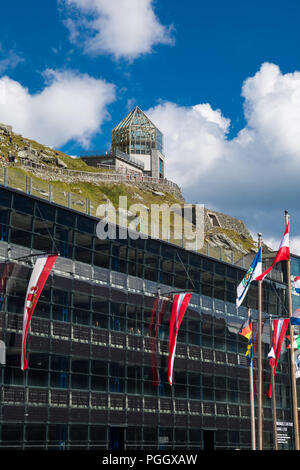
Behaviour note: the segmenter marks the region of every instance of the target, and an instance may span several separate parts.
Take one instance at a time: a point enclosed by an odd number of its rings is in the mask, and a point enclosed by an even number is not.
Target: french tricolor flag
[[[300,276],[298,276],[294,278],[294,287],[296,292],[300,294]]]

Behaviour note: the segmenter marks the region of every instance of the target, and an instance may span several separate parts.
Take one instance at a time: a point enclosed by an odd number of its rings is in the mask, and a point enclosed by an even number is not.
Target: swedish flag
[[[249,339],[248,338],[248,343],[247,350],[245,354],[245,355],[248,359],[249,366],[251,365],[253,358],[253,346],[252,333]]]

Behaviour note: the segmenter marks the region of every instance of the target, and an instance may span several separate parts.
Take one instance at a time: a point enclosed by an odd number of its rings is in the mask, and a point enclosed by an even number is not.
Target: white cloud
[[[300,236],[298,235],[290,238],[290,252],[294,254],[300,256]],[[264,240],[263,239],[264,243],[274,251],[277,251],[279,248],[281,240],[280,238],[272,238],[272,237]]]
[[[244,84],[242,94],[246,98],[245,107],[245,115],[247,119],[248,126],[256,131],[256,138],[260,140],[266,147],[272,151],[272,155],[274,159],[281,158],[284,154],[291,160],[299,158],[300,152],[299,132],[300,116],[300,72],[285,74],[281,73],[279,67],[273,64],[265,63],[254,77],[248,79]]]
[[[230,122],[229,120],[224,118],[219,110],[213,110],[209,104],[201,104],[190,107],[181,107],[173,103],[167,102],[145,112],[150,118],[162,131],[165,137],[166,169],[168,176],[179,182],[184,188],[195,181],[202,175],[214,167],[224,154],[226,142],[226,136]]]
[[[295,236],[297,237],[292,237],[291,240],[290,248],[291,252],[299,256],[300,256],[300,236]]]
[[[265,231],[265,235],[269,237],[275,231],[280,236],[283,225],[283,212],[287,208],[292,216],[292,225],[294,233],[300,234],[300,216],[298,212],[300,161],[300,71],[284,75],[276,65],[265,63],[255,75],[245,80],[242,88],[246,125],[235,138],[229,139],[230,120],[223,116],[220,110],[213,110],[209,104],[199,104],[189,107],[184,107],[168,102],[161,103],[146,112],[164,134],[167,177],[176,181],[180,185],[187,200],[202,203],[241,218],[249,224],[249,228],[254,231]]]
[[[2,74],[8,70],[11,70],[16,68],[20,63],[24,62],[24,58],[23,58],[13,49],[5,49],[1,43],[0,44],[0,74]]]
[[[155,45],[162,44],[172,44],[173,40],[171,36],[171,28],[165,26],[160,23],[153,9],[153,0],[59,0],[60,5],[66,6],[66,17],[65,24],[68,28],[70,32],[70,40],[75,43],[82,44],[85,52],[92,55],[109,54],[113,55],[117,59],[124,58],[130,60],[134,59],[142,54],[149,53]]]
[[[45,86],[43,90],[32,95],[28,89],[18,82],[6,76],[0,78],[0,89],[4,90],[3,94],[5,99],[2,105],[0,102],[0,121],[13,126],[15,132],[23,134],[25,137],[34,139],[48,146],[60,147],[72,139],[87,147],[91,139],[100,129],[101,125],[109,116],[105,107],[115,99],[115,86],[100,79],[96,79],[84,74],[71,71],[66,72],[47,70],[44,75],[45,81]]]

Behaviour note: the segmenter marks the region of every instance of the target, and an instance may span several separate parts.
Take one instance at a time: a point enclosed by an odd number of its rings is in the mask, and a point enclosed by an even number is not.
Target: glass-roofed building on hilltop
[[[130,156],[139,160],[144,164],[144,173],[154,177],[160,178],[164,178],[164,167],[165,159],[163,149],[163,135],[160,130],[156,127],[140,108],[136,106],[112,131],[112,151],[119,150]]]

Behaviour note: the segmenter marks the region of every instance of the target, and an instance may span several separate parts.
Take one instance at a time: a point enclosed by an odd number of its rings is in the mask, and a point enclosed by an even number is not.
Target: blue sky
[[[300,168],[300,104],[300,3],[296,0],[250,0],[212,0],[208,2],[200,0],[52,0],[12,0],[1,5],[0,56],[0,97],[5,95],[5,100],[0,101],[0,121],[13,125],[16,131],[73,155],[79,155],[87,150],[105,150],[109,147],[111,129],[136,105],[148,113],[164,134],[168,176],[180,185],[187,200],[204,204],[215,209],[243,218],[254,235],[261,230],[266,240],[276,243],[283,233],[283,210],[289,209],[297,248],[300,244],[300,217],[298,213],[298,176]]]

